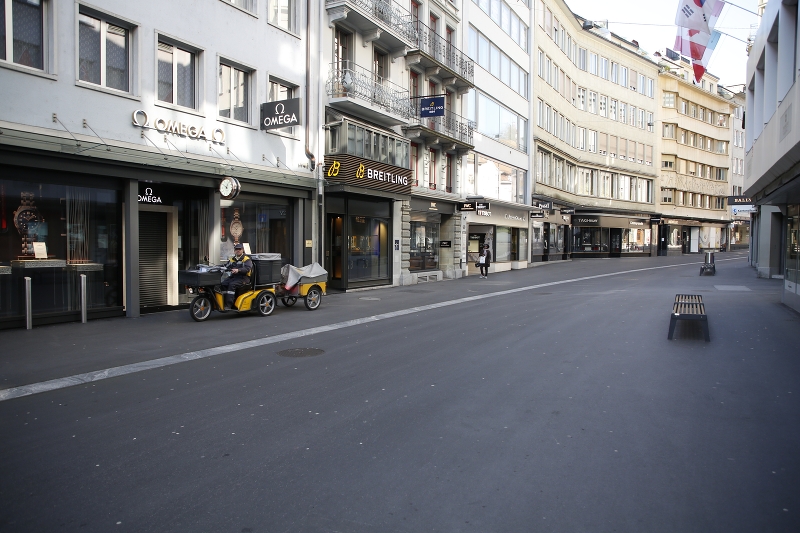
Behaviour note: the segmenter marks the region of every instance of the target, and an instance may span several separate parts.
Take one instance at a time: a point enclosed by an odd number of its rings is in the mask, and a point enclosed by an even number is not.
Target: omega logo
[[[144,110],[135,110],[132,114],[132,124],[144,129],[148,128],[156,130],[163,133],[169,133],[200,140],[210,140],[215,143],[224,144],[225,140],[225,133],[220,127],[213,130],[211,136],[206,133],[205,126],[186,125],[178,121],[157,118],[151,123],[149,116]]]
[[[145,195],[138,194],[138,202],[143,203],[159,204],[163,204],[162,200],[160,196],[155,196],[153,193],[153,189],[149,187],[145,189]]]

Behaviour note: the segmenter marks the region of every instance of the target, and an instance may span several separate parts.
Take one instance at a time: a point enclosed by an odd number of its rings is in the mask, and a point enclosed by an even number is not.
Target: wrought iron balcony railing
[[[412,18],[410,13],[396,5],[390,0],[347,0],[343,2],[342,0],[326,0],[327,6],[343,4],[348,6],[356,10],[364,16],[372,20],[388,27],[389,30],[396,33],[404,40],[411,43],[415,43],[417,39],[415,31],[412,22]]]
[[[419,21],[415,21],[413,27],[416,38],[414,42],[417,46],[419,50],[434,58],[439,62],[443,64],[463,78],[469,81],[471,85],[474,81],[474,61],[446,39],[424,24]]]
[[[388,112],[406,119],[411,119],[414,111],[414,105],[409,99],[409,91],[389,81],[385,78],[375,75],[367,69],[349,60],[331,63],[326,84],[327,95],[332,98],[338,98],[345,97],[363,100]]]
[[[413,116],[412,120],[410,121],[411,125],[418,125],[440,133],[450,138],[473,147],[473,135],[475,126],[473,122],[446,109],[444,116],[430,117],[420,117],[420,108],[421,102],[418,98],[411,101]]]

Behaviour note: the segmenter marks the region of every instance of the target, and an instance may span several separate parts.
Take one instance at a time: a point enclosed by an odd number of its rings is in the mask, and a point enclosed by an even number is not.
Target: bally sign
[[[300,98],[296,98],[280,101],[262,103],[260,110],[261,130],[268,130],[294,126],[300,124]]]

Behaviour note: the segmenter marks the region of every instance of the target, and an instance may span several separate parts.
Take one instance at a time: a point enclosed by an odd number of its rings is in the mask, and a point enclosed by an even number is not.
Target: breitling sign
[[[331,156],[326,156],[324,172],[327,180],[343,182],[349,185],[367,188],[383,190],[396,193],[410,194],[412,177],[411,170],[366,159],[346,154]]]

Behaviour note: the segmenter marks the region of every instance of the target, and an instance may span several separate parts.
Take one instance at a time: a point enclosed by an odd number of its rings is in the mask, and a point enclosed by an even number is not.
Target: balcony
[[[470,121],[446,109],[444,116],[420,118],[420,100],[416,99],[409,102],[414,116],[409,119],[408,124],[402,128],[407,137],[429,146],[438,146],[445,152],[461,151],[465,152],[474,148],[473,138],[474,124]]]
[[[330,106],[385,126],[406,125],[413,117],[414,107],[409,98],[409,91],[381,77],[375,75],[369,70],[350,61],[343,61],[330,64],[326,87]]]
[[[349,26],[355,29],[364,36],[366,42],[374,41],[379,42],[394,52],[399,52],[392,55],[403,55],[407,49],[412,49],[416,40],[416,33],[413,26],[410,13],[396,5],[390,0],[326,0],[325,4],[329,17],[329,24],[332,28],[337,21],[346,19]]]
[[[432,29],[416,20],[413,27],[415,37],[413,49],[406,55],[406,66],[416,66],[424,71],[427,76],[437,78],[445,87],[453,87],[457,93],[462,94],[474,87],[474,62],[463,52]]]

